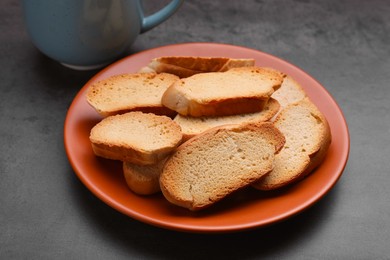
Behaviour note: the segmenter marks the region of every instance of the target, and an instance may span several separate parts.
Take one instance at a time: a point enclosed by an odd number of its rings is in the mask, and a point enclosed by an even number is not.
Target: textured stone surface
[[[0,2],[0,90],[0,178],[0,259],[127,259],[174,258],[211,259],[223,255],[228,259],[388,259],[390,254],[388,243],[390,236],[390,192],[389,160],[390,148],[390,19],[390,2],[386,0],[326,0],[201,1],[187,0],[177,14],[160,26],[140,36],[129,51],[131,53],[167,44],[199,41],[229,43],[257,49],[280,57],[302,68],[324,85],[337,101],[344,112],[349,126],[351,141],[351,151],[348,164],[341,179],[328,195],[307,211],[282,223],[249,232],[211,236],[178,233],[149,226],[118,213],[93,196],[81,183],[74,174],[64,152],[63,141],[63,125],[67,109],[76,93],[96,71],[82,72],[67,69],[45,57],[33,47],[24,28],[18,0],[5,0]],[[147,9],[152,11],[164,3],[145,0]]]

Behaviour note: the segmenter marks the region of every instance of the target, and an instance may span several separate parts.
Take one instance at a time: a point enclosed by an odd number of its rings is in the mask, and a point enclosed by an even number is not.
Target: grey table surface
[[[189,42],[217,42],[244,46],[272,54],[298,66],[318,80],[332,95],[343,111],[349,127],[351,146],[349,161],[341,178],[332,190],[315,205],[298,215],[273,225],[249,231],[224,234],[195,234],[172,231],[148,225],[121,214],[98,199],[79,181],[68,162],[63,143],[63,127],[67,110],[77,92],[97,71],[75,71],[65,68],[41,54],[31,43],[24,27],[19,2],[15,0],[2,0],[0,4],[0,142],[0,259],[184,259],[209,259],[221,257],[228,259],[390,259],[390,169],[390,1],[386,0],[295,0],[201,1],[187,0],[176,14],[162,25],[140,36],[130,49],[129,54],[164,45]],[[153,11],[159,3],[146,0],[146,7]]]

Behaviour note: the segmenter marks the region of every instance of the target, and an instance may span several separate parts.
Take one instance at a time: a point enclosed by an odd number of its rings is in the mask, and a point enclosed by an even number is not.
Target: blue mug
[[[75,69],[94,69],[102,67],[123,56],[136,39],[138,35],[151,29],[163,22],[176,12],[184,0],[173,0],[161,9],[150,16],[144,16],[142,0],[21,0],[23,13],[27,30],[33,43],[42,53],[68,67]]]

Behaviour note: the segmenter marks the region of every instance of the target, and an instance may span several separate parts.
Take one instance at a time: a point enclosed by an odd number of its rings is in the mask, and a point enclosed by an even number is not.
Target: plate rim
[[[190,42],[186,43],[179,43],[160,46],[138,52],[127,56],[115,62],[101,70],[88,80],[78,92],[73,99],[67,111],[64,126],[64,142],[66,154],[74,172],[87,189],[106,204],[116,210],[132,218],[147,224],[167,229],[195,233],[219,233],[234,232],[263,227],[276,223],[296,215],[312,206],[327,194],[336,184],[341,177],[348,162],[350,150],[350,136],[348,126],[344,115],[341,109],[335,100],[326,88],[310,75],[295,65],[285,60],[265,52],[251,48],[223,43],[195,42]],[[288,210],[284,213],[267,220],[226,226],[200,226],[178,223],[173,223],[141,214],[133,210],[130,210],[123,205],[111,199],[108,195],[103,193],[91,180],[87,179],[85,175],[80,172],[72,158],[68,140],[70,117],[74,111],[77,102],[85,93],[89,85],[120,64],[124,63],[129,59],[135,59],[140,55],[144,55],[147,53],[158,51],[165,48],[189,47],[196,45],[206,48],[211,46],[216,47],[235,48],[253,52],[257,52],[279,62],[281,62],[293,68],[311,79],[324,90],[329,97],[342,120],[345,140],[343,145],[344,151],[344,158],[342,158],[342,162],[338,164],[337,173],[327,185],[320,192],[293,209]]]

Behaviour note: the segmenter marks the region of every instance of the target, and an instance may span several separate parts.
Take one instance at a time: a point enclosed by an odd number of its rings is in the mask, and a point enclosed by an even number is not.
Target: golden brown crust
[[[160,115],[174,116],[175,112],[172,110],[162,105],[161,98],[166,89],[174,82],[179,79],[177,76],[165,73],[158,74],[154,73],[131,73],[127,74],[115,75],[106,79],[100,80],[89,87],[86,96],[88,103],[100,114],[105,117],[113,115],[126,113],[132,111],[141,111],[147,113],[152,113]]]
[[[219,57],[198,57],[184,56],[178,57],[172,56],[170,57],[161,57],[154,60],[164,64],[169,64],[188,69],[198,71],[206,72],[219,71],[231,58]]]
[[[310,162],[306,170],[303,172],[302,177],[304,177],[311,173],[312,171],[322,163],[325,158],[331,143],[332,139],[332,137],[330,127],[328,122],[325,117],[322,113],[318,111],[317,115],[322,123],[324,127],[322,134],[321,140],[319,146],[320,147],[318,151],[309,155],[310,159]]]
[[[137,194],[142,195],[151,195],[160,192],[159,177],[162,171],[166,158],[160,160],[157,164],[149,165],[138,165],[128,162],[123,162],[123,171],[126,182],[130,190]]]
[[[284,74],[277,71],[266,68],[249,67],[233,68],[226,72],[219,72],[198,74],[188,78],[177,81],[168,88],[162,97],[162,104],[184,116],[191,116],[195,117],[206,116],[223,116],[257,112],[261,111],[271,95],[275,90],[279,88],[284,78]]]
[[[329,125],[325,117],[309,99],[305,99],[289,105],[281,111],[275,121],[275,125],[286,137],[286,144],[281,151],[275,158],[275,168],[264,178],[252,185],[259,190],[271,190],[278,189],[296,182],[300,180],[312,172],[324,159],[326,155],[332,139]],[[309,118],[311,119],[296,120],[300,118]],[[300,113],[294,115],[294,120],[291,113]],[[303,127],[296,127],[301,124]]]
[[[236,59],[221,57],[202,57],[180,56],[172,56],[168,57],[161,57],[153,59],[148,65],[140,70],[145,72],[152,71],[159,73],[165,72],[166,73],[170,73],[178,76],[181,78],[185,78],[199,73],[212,72],[220,72],[225,71],[231,68],[237,67],[250,66],[254,66],[255,62],[254,59]]]
[[[178,146],[181,141],[182,137],[180,126],[171,119],[165,116],[160,116],[152,114],[147,114],[140,112],[130,112],[125,114],[112,116],[105,118],[91,129],[90,138],[93,151],[98,156],[109,159],[127,161],[137,164],[144,165],[155,164],[174,150]]]
[[[148,165],[155,164],[163,158],[167,156],[173,149],[161,150],[154,152],[150,153],[133,148],[130,146],[124,146],[124,147],[113,145],[109,143],[96,143],[92,141],[91,143],[94,154],[100,157],[108,159],[124,161],[128,161],[140,165]]]
[[[209,117],[193,117],[183,116],[179,114],[173,119],[181,126],[183,135],[183,140],[187,140],[211,128],[227,124],[241,124],[257,122],[264,122],[269,120],[279,111],[280,105],[275,99],[271,98],[260,112],[243,114],[235,115],[231,116]]]
[[[283,147],[285,138],[271,123],[258,123],[256,124],[234,125],[226,125],[211,129],[191,139],[179,146],[166,163],[160,178],[160,189],[167,200],[176,205],[195,211],[208,207],[235,191],[249,185],[259,179],[272,170],[274,154]]]
[[[177,108],[176,112],[182,115],[187,116],[199,117],[206,116],[227,116],[240,114],[260,112],[264,107],[268,100],[266,98],[262,99],[258,98],[251,98],[232,98],[221,100],[216,100],[212,102],[204,103],[193,101],[189,101],[187,107],[183,107]],[[170,91],[166,93],[171,93]],[[176,95],[179,96],[179,94]]]

